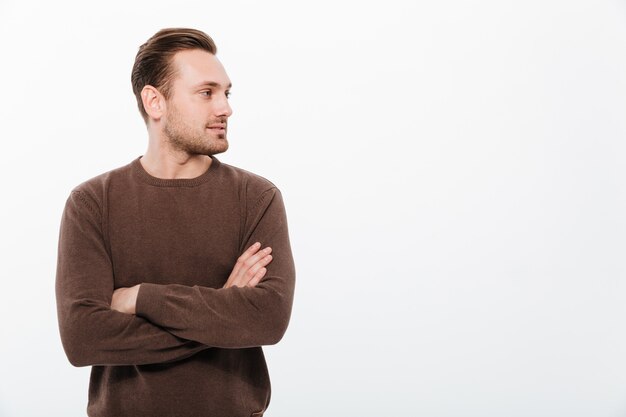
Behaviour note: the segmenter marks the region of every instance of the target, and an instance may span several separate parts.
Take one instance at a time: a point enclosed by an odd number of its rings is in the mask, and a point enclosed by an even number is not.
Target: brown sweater
[[[71,191],[61,219],[56,282],[56,295],[61,339],[70,362],[76,366],[92,365],[87,412],[89,416],[132,417],[204,416],[245,417],[262,415],[270,401],[270,381],[261,345],[276,344],[282,337],[289,322],[294,291],[295,271],[288,235],[287,221],[281,194],[273,184],[262,177],[221,162],[213,155],[213,162],[205,173],[193,179],[159,179],[146,172],[137,158],[127,165],[97,176],[79,185]],[[266,275],[256,287],[223,287],[239,255],[256,241],[273,249]],[[113,289],[130,286],[141,284],[134,316],[110,310]]]

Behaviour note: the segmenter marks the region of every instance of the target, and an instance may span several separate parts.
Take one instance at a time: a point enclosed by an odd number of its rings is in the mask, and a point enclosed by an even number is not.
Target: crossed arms
[[[242,287],[248,286],[255,287],[263,277],[267,271],[265,267],[271,262],[272,256],[270,246],[260,250],[261,246],[261,242],[254,242],[238,259],[228,279],[223,288],[228,288],[233,286]],[[111,309],[128,314],[136,314],[136,302],[141,283],[131,287],[122,287],[114,290],[111,303]]]
[[[56,285],[58,316],[62,342],[69,360],[75,366],[98,365],[133,365],[170,362],[186,358],[211,347],[243,348],[277,343],[282,337],[289,322],[295,281],[295,274],[288,236],[286,218],[280,192],[275,187],[265,191],[248,215],[244,237],[244,247],[248,248],[240,256],[223,288],[145,283],[129,288],[115,289],[112,264],[103,239],[101,211],[96,200],[84,191],[73,191],[67,201],[61,222]],[[271,246],[272,257],[253,242],[262,242]]]

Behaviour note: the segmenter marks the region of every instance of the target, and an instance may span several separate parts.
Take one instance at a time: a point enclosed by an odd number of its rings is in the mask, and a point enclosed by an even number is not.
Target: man
[[[60,334],[66,354],[74,366],[92,365],[87,412],[91,416],[132,417],[197,416],[261,416],[270,402],[270,381],[261,345],[276,344],[282,337],[290,319],[295,281],[295,273],[281,193],[271,182],[247,171],[222,163],[214,155],[227,150],[228,117],[233,113],[228,102],[231,83],[217,56],[214,41],[204,33],[196,30],[178,28],[161,30],[139,48],[132,73],[132,87],[150,139],[146,153],[124,166],[102,174],[74,187],[67,200],[60,227],[56,290]]]

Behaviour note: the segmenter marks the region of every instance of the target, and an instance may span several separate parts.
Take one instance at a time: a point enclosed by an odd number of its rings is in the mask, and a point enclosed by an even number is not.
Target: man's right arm
[[[62,343],[69,360],[75,366],[100,365],[134,365],[170,362],[186,358],[210,347],[200,343],[180,338],[138,316],[126,314],[111,309],[111,299],[114,289],[113,269],[102,235],[100,209],[81,191],[73,191],[68,198],[64,210],[60,227],[56,281],[56,294],[59,325]]]

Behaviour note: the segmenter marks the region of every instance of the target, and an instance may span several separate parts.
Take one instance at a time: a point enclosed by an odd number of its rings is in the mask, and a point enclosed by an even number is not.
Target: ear
[[[161,118],[165,109],[165,100],[163,96],[157,89],[150,85],[147,85],[142,88],[141,95],[143,105],[146,112],[150,118],[158,120]]]

